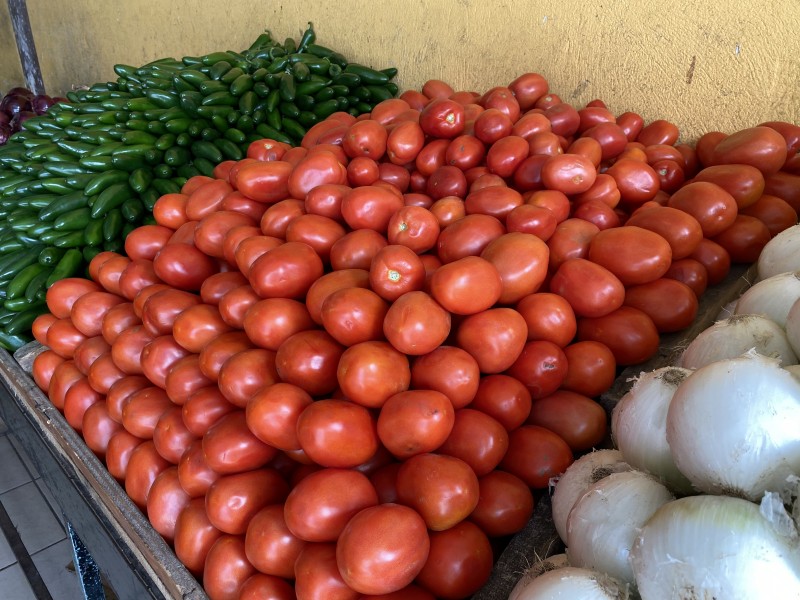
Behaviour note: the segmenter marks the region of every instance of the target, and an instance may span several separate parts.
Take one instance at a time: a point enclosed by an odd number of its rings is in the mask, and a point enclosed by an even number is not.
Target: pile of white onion
[[[596,450],[578,459],[554,484],[553,521],[567,551],[557,565],[532,567],[511,593],[510,600],[542,600],[548,598],[626,599],[640,597],[644,600],[704,597],[732,599],[773,598],[800,598],[800,365],[800,224],[776,236],[764,250],[758,263],[759,280],[733,306],[734,314],[701,333],[683,352],[678,365],[641,374],[612,412],[611,433],[616,449]]]

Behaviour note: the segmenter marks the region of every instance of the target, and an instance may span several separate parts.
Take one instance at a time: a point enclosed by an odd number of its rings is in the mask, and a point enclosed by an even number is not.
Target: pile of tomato
[[[752,262],[772,235],[797,222],[800,128],[779,124],[703,136],[695,146],[677,143],[678,129],[664,120],[645,125],[636,113],[614,116],[600,101],[578,110],[549,92],[544,78],[530,73],[482,95],[455,91],[439,80],[385,102],[359,119],[340,113],[311,128],[299,148],[268,140],[252,143],[246,159],[219,164],[212,177],[194,176],[179,193],[162,196],[154,207],[156,223],[135,229],[125,241],[125,256],[104,251],[90,262],[90,279],[60,280],[47,291],[48,313],[35,321],[32,333],[47,348],[34,362],[33,379],[109,469],[213,600],[241,598],[467,598],[487,581],[498,549],[531,518],[535,491],[544,489],[578,454],[604,441],[607,416],[595,399],[612,385],[619,367],[643,362],[658,350],[659,335],[691,324],[706,286],[724,280],[732,261]]]

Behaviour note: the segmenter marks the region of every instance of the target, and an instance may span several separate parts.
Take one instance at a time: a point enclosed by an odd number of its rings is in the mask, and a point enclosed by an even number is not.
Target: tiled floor
[[[0,596],[5,600],[41,600],[48,597],[59,600],[80,600],[84,598],[72,561],[72,547],[59,509],[36,470],[14,437],[0,420],[0,503],[17,533],[20,544],[8,539],[0,528]]]

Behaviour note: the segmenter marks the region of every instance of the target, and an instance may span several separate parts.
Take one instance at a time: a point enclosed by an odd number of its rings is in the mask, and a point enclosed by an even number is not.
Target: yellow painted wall
[[[0,96],[13,87],[23,87],[26,85],[23,74],[12,27],[7,2],[0,2]]]
[[[216,0],[73,0],[66,2],[27,0],[46,87],[50,93],[64,93],[70,86],[114,79],[113,64],[123,62],[136,65],[166,55],[177,57],[223,49],[242,50],[266,27],[278,38],[299,35],[308,20],[314,21],[320,43],[341,50],[349,59],[379,67],[398,66],[400,89],[419,88],[429,78],[442,78],[458,89],[482,90],[507,83],[522,72],[535,71],[549,78],[551,90],[576,105],[601,97],[615,113],[634,110],[649,120],[667,118],[680,126],[685,141],[711,130],[734,131],[772,118],[800,122],[800,2],[796,0],[509,0],[316,0],[312,1]]]

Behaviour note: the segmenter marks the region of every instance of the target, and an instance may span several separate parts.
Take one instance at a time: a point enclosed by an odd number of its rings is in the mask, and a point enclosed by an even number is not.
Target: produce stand
[[[32,360],[41,347],[35,342],[22,348],[13,355],[0,350],[0,415],[31,458],[56,499],[67,520],[84,543],[119,600],[150,598],[161,599],[203,600],[207,598],[200,585],[186,569],[102,464],[28,376]],[[681,332],[662,336],[658,353],[647,362],[623,370],[610,390],[601,397],[600,402],[608,413],[631,386],[631,380],[641,372],[673,364],[681,349],[700,332],[717,320],[721,309],[741,294],[755,279],[755,267],[734,265],[725,281],[709,289],[703,296],[696,320],[691,327]],[[563,551],[563,544],[559,539],[552,521],[550,498],[543,494],[537,498],[534,513],[525,528],[513,537],[497,560],[491,578],[472,600],[498,600],[506,598],[524,571],[538,559]]]

